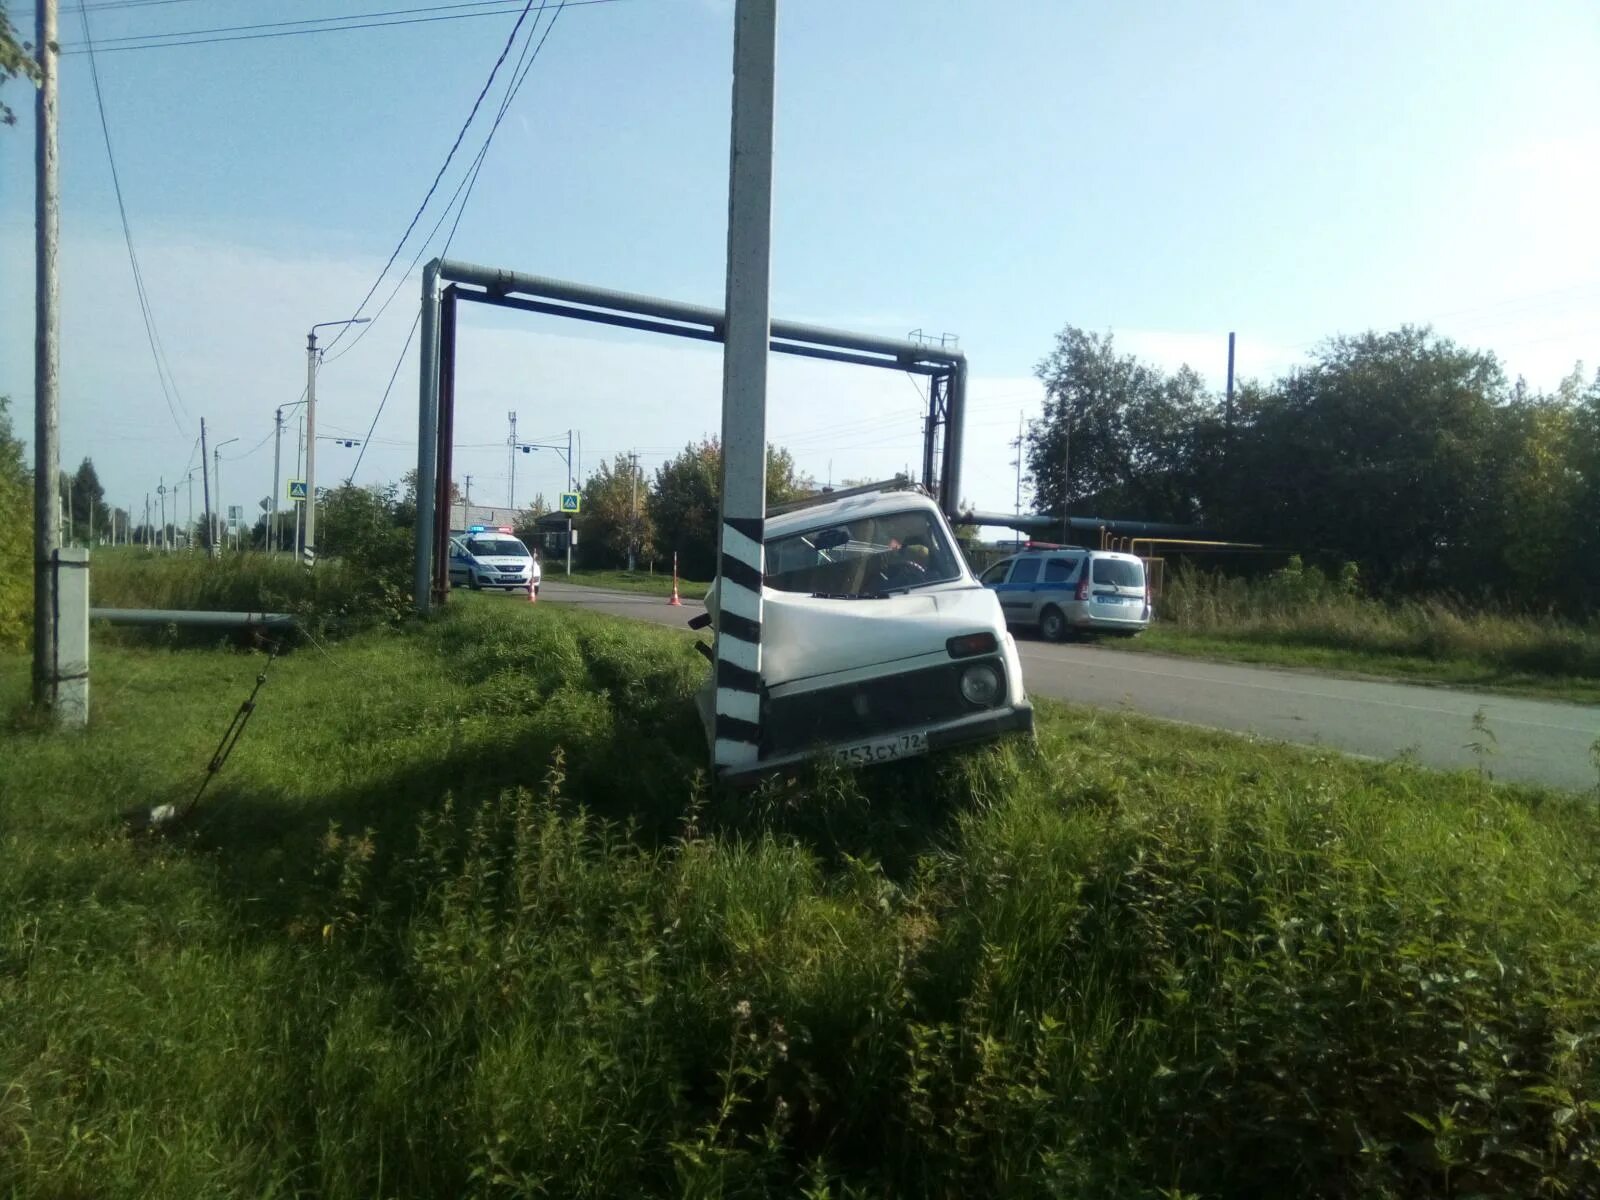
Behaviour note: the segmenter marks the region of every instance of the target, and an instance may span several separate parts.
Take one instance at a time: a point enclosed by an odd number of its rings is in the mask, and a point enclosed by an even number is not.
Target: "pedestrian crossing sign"
[[[307,486],[305,480],[288,480],[288,498],[291,500],[305,500],[307,497]]]
[[[578,514],[581,510],[580,492],[562,492],[560,499],[560,512],[568,514]]]

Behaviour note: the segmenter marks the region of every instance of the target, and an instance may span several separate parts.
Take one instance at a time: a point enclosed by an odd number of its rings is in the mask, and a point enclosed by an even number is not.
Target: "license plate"
[[[891,738],[876,740],[845,748],[836,752],[836,760],[845,765],[860,766],[928,753],[927,735],[923,732],[902,734]]]

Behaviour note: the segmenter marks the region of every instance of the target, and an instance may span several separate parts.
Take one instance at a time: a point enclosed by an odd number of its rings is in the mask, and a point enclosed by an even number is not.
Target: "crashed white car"
[[[1033,709],[1025,696],[1019,658],[997,598],[973,577],[938,506],[921,491],[876,489],[826,496],[768,514],[765,531],[758,772],[823,755],[853,766],[880,763],[1033,728]],[[698,701],[708,731],[714,727],[715,685],[709,680]],[[717,611],[718,585],[714,583],[706,599],[708,616],[692,623],[704,628]]]

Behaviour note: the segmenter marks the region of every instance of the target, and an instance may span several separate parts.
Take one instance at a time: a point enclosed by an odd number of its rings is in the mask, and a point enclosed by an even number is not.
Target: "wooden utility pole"
[[[57,31],[57,0],[38,0],[36,15],[36,51],[40,77],[36,101],[36,311],[34,476],[34,608],[32,658],[32,698],[34,706],[55,713],[59,692],[57,572],[61,539],[59,488],[59,287],[57,254],[59,234]]]

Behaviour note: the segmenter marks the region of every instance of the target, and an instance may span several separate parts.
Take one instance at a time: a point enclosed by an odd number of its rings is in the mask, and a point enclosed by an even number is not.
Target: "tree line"
[[[1440,591],[1531,606],[1591,610],[1600,596],[1600,373],[1587,380],[1580,365],[1550,393],[1509,381],[1495,354],[1462,346],[1424,326],[1329,338],[1299,367],[1276,379],[1239,385],[1231,406],[1187,366],[1170,373],[1117,350],[1113,338],[1067,325],[1036,370],[1047,391],[1042,415],[1027,434],[1027,465],[1039,512],[1190,523],[1236,540],[1261,542],[1329,562],[1354,562],[1369,585],[1389,594]]]

